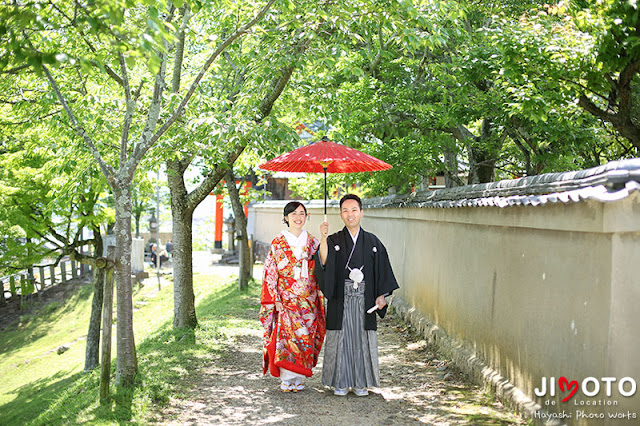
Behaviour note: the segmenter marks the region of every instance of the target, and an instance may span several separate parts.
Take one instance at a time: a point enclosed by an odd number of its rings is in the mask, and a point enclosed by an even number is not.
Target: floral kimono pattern
[[[312,376],[312,369],[317,363],[326,330],[326,323],[323,297],[319,291],[315,274],[313,256],[318,249],[320,242],[309,234],[299,260],[294,254],[284,235],[280,234],[272,242],[269,253],[264,263],[264,277],[261,296],[260,320],[264,327],[263,344],[263,375],[269,370],[272,376],[280,377],[280,367],[308,377]],[[275,309],[275,301],[283,303],[283,311],[278,313]]]

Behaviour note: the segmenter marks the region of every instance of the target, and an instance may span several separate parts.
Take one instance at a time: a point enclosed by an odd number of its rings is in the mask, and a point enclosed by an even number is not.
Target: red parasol
[[[326,173],[348,173],[378,171],[390,169],[392,166],[385,162],[362,152],[328,140],[326,136],[319,141],[286,153],[259,166],[262,169],[271,171],[324,173],[324,192],[325,204],[324,211],[326,219],[326,200],[327,196],[326,185]]]

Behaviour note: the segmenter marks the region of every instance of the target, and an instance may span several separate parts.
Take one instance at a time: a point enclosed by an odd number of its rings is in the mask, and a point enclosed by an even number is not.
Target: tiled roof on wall
[[[391,207],[408,207],[441,208],[491,206],[502,207],[528,205],[536,206],[551,203],[560,203],[578,202],[591,199],[606,202],[621,200],[633,192],[640,191],[640,158],[610,162],[605,165],[579,171],[556,173],[551,173],[511,180],[505,180],[484,184],[476,184],[447,189],[419,192],[408,195],[400,195],[367,199],[366,204],[368,208]]]

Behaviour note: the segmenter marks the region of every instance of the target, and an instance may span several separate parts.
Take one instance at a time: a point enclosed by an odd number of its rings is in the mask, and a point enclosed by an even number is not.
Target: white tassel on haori
[[[350,269],[350,271],[349,278],[353,281],[354,285],[354,289],[358,288],[359,283],[363,281],[364,275],[362,271],[364,265],[360,268],[356,268]]]

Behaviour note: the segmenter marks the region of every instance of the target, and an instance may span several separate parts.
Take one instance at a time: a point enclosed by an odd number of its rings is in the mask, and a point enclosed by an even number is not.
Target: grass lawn
[[[173,330],[173,285],[166,285],[158,293],[156,281],[148,280],[146,286],[134,292],[134,331],[137,344],[139,371],[137,386],[129,390],[111,385],[112,403],[102,406],[98,402],[99,368],[87,374],[83,373],[86,335],[92,295],[92,285],[79,286],[77,291],[65,301],[49,303],[36,309],[0,333],[0,425],[24,424],[45,425],[89,422],[93,424],[149,423],[153,405],[165,405],[171,395],[179,396],[189,385],[190,374],[217,357],[224,356],[224,346],[238,334],[260,327],[257,317],[259,284],[252,284],[248,292],[238,292],[235,277],[221,275],[195,275],[194,282],[199,328],[195,330]],[[68,344],[71,348],[59,356],[55,350],[62,344]],[[115,323],[112,370],[115,371]]]

